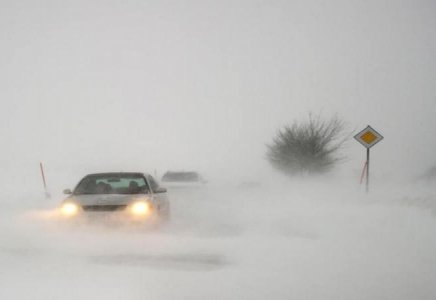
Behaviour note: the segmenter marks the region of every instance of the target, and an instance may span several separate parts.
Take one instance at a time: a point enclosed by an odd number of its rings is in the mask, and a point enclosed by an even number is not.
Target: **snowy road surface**
[[[385,299],[436,299],[436,218],[432,210],[406,205],[388,193],[366,197],[358,193],[342,192],[320,185],[312,189],[306,187],[283,189],[271,188],[235,189],[231,191],[171,192],[173,215],[170,225],[156,230],[140,230],[115,227],[90,227],[66,228],[44,218],[44,210],[51,208],[58,198],[42,205],[43,199],[33,199],[28,195],[4,195],[2,201],[5,205],[0,214],[0,299],[189,299],[333,299]]]

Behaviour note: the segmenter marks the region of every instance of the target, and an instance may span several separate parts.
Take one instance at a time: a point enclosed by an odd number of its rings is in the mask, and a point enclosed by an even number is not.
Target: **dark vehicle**
[[[60,209],[61,215],[70,218],[78,218],[82,216],[91,217],[100,214],[110,214],[124,220],[144,221],[157,218],[164,219],[169,219],[170,207],[165,188],[159,186],[155,179],[150,174],[138,173],[121,173],[107,173],[91,174],[84,177],[79,183],[73,191],[66,189],[63,193],[71,195],[63,201]]]
[[[204,186],[207,182],[199,173],[192,171],[187,172],[183,171],[174,172],[172,171],[167,171],[163,176],[161,181],[165,183],[169,187],[199,187]]]

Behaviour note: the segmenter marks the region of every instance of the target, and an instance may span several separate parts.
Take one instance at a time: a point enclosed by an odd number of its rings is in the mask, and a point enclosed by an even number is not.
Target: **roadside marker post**
[[[364,169],[361,180],[362,182],[363,176],[366,170],[366,191],[368,194],[369,190],[369,181],[370,159],[370,148],[372,147],[379,142],[385,138],[370,126],[368,125],[367,127],[354,136],[355,139],[365,147],[367,148],[367,157]]]
[[[43,183],[44,187],[45,194],[46,198],[50,198],[50,193],[48,192],[46,182],[44,170],[42,162],[40,162],[40,169]]]
[[[365,161],[364,167],[362,171],[362,173],[360,179],[360,183],[361,185],[366,174],[367,162]]]

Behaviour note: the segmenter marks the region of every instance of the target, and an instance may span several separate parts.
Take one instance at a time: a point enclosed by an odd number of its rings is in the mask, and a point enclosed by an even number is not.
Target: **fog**
[[[140,157],[142,167],[164,171],[169,168],[200,169],[214,174],[229,173],[240,176],[269,169],[264,160],[265,145],[282,125],[304,118],[309,111],[321,112],[327,116],[337,113],[358,129],[370,124],[386,137],[373,157],[383,175],[419,173],[434,161],[436,147],[433,137],[435,102],[435,87],[432,80],[435,76],[435,4],[431,1],[351,1],[318,2],[276,1],[267,3],[247,1],[184,1],[172,2],[150,1],[140,3],[136,1],[46,1],[37,4],[32,1],[1,1],[0,56],[1,108],[2,165],[30,167],[41,160],[47,163],[47,168],[75,169],[128,168],[136,166]],[[346,153],[351,161],[347,169],[360,169],[365,155],[360,146],[352,142]]]
[[[0,299],[120,299],[207,299],[434,299],[436,273],[435,190],[434,181],[417,179],[436,164],[435,118],[436,108],[436,17],[436,4],[432,1],[224,1],[1,1],[0,6],[0,181]],[[159,178],[168,170],[191,170],[200,172],[210,182],[201,190],[168,190],[172,213],[169,224],[147,228],[93,224],[69,226],[52,217],[65,196],[60,193],[65,188],[73,188],[84,175],[95,172],[124,171],[147,172]],[[266,160],[266,146],[282,126],[305,120],[310,112],[327,118],[337,113],[355,134],[369,124],[385,137],[371,151],[371,185],[369,195],[359,181],[366,154],[364,147],[351,138],[341,153],[348,159],[327,176],[310,179],[287,178],[272,168]],[[50,198],[45,197],[38,163],[43,162]]]

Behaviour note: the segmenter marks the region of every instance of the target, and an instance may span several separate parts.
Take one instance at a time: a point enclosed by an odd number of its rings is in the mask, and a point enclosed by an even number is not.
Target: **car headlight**
[[[78,210],[78,206],[76,204],[72,203],[66,203],[62,205],[60,211],[61,209],[61,213],[66,216],[71,216],[77,214]]]
[[[144,202],[137,202],[133,204],[132,209],[132,213],[136,215],[144,215],[149,213],[151,209],[151,207],[150,203]]]

